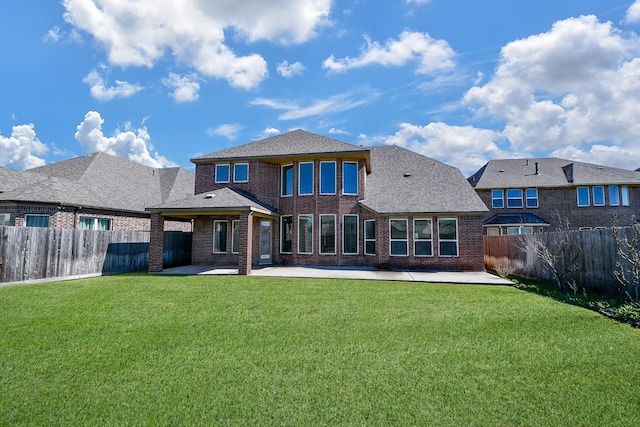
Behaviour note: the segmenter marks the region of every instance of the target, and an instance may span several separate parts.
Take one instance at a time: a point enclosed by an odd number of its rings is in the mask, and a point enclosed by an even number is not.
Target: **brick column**
[[[244,212],[240,214],[239,227],[239,253],[238,270],[240,275],[247,275],[251,273],[252,263],[253,223],[253,216],[252,212]]]
[[[157,213],[151,213],[150,247],[149,254],[149,263],[148,270],[150,273],[157,272],[161,272],[163,268],[164,240],[164,217]]]

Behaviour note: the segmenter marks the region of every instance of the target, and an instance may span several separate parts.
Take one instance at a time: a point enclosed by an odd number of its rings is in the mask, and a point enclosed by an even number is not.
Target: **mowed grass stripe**
[[[590,311],[508,287],[470,286],[376,281],[295,279],[229,276],[207,277],[173,277],[136,274],[0,289],[0,423],[4,425],[555,425],[640,425],[640,331],[602,317]]]

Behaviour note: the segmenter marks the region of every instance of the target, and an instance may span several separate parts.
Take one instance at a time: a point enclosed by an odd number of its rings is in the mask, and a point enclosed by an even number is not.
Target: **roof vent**
[[[406,177],[410,177],[411,175],[411,173],[407,172],[402,176]]]
[[[207,194],[203,197],[206,199],[211,199],[215,197],[215,194]]]

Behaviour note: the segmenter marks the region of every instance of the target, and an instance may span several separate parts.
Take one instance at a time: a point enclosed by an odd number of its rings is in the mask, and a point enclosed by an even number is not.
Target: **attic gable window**
[[[215,183],[228,183],[230,180],[230,165],[228,164],[216,164],[215,167]]]

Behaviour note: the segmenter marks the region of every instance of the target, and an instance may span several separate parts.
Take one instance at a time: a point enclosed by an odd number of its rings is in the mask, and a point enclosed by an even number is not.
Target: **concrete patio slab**
[[[293,266],[271,266],[253,269],[250,276],[279,277],[319,278],[403,281],[442,283],[505,285],[512,285],[510,281],[486,272],[440,271],[405,271],[379,270],[363,267],[341,267]],[[157,274],[176,275],[238,275],[238,269],[231,267],[219,267],[195,265],[181,267],[169,268]]]

